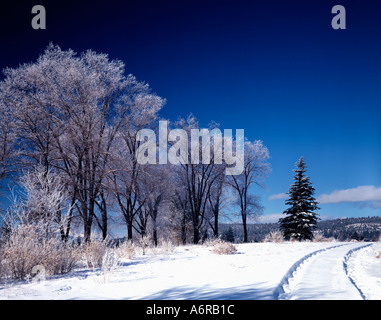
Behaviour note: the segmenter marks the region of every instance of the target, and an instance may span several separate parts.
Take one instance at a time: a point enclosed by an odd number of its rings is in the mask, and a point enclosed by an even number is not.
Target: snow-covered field
[[[236,245],[237,253],[230,255],[217,255],[211,251],[211,247],[203,246],[188,246],[176,247],[173,251],[164,253],[151,252],[128,259],[121,259],[116,270],[105,274],[100,270],[77,269],[65,275],[51,277],[45,281],[26,283],[14,282],[0,283],[0,299],[245,299],[381,299],[381,258],[375,258],[375,253],[381,250],[381,243],[338,243],[286,242],[284,243],[256,243]]]

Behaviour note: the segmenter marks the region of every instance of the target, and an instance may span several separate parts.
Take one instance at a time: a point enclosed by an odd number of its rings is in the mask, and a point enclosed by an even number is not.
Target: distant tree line
[[[317,232],[321,232],[325,238],[333,238],[339,241],[347,241],[356,240],[371,241],[380,240],[381,230],[381,217],[358,217],[352,218],[335,219],[318,221],[315,230]],[[256,223],[247,225],[248,235],[249,242],[262,242],[269,233],[275,231],[279,230],[279,223]],[[243,242],[243,233],[241,224],[237,223],[222,223],[220,226],[221,235],[224,240],[227,240],[227,234],[230,233],[230,239],[234,239],[234,242]]]

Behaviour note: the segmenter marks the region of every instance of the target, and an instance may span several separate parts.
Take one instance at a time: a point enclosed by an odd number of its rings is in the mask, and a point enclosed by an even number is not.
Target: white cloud
[[[375,207],[381,203],[381,187],[378,188],[372,185],[366,186],[359,186],[355,188],[344,189],[340,190],[336,190],[328,194],[324,194],[320,195],[317,199],[321,204],[335,203],[352,202],[374,202]]]
[[[275,213],[273,214],[267,214],[261,215],[258,219],[258,223],[276,223],[281,218],[285,216],[281,213]]]
[[[281,193],[277,194],[274,194],[269,197],[269,200],[278,200],[287,198],[287,194],[285,193]]]

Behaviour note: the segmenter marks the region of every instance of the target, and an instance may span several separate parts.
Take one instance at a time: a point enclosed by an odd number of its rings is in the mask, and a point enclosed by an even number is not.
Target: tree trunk
[[[157,247],[158,245],[157,233],[156,226],[153,231],[153,236],[154,246]]]
[[[90,242],[91,238],[91,223],[89,223],[89,219],[85,224],[84,222],[84,239],[85,243],[86,243]]]
[[[154,246],[156,247],[158,246],[157,231],[157,221],[156,223],[157,215],[157,211],[155,208],[152,212],[151,216],[153,225],[153,238]]]
[[[187,238],[186,235],[186,210],[185,212],[184,210],[183,215],[181,223],[181,239],[184,246],[186,243]]]
[[[127,238],[128,240],[132,240],[133,236],[133,228],[132,223],[127,222]]]
[[[244,232],[244,238],[243,242],[246,243],[248,242],[248,235],[247,231],[246,216],[244,215],[242,215],[243,228]]]
[[[219,215],[218,210],[217,210],[214,215],[214,235],[217,239],[219,234],[218,223],[218,217]]]
[[[107,210],[107,206],[106,201],[102,195],[101,209],[102,227],[102,236],[103,240],[105,240],[107,236],[108,228],[108,223]]]
[[[194,226],[193,238],[193,242],[194,244],[198,244],[200,239],[200,234],[199,230],[197,226]]]
[[[108,228],[107,222],[107,218],[105,221],[103,214],[102,216],[102,225],[103,223],[102,232],[102,239],[105,240],[107,236],[108,229],[107,226]]]

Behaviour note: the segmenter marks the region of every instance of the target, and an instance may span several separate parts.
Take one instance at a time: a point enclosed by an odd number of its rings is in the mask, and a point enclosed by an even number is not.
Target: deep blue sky
[[[16,67],[20,63],[36,60],[51,40],[65,49],[71,48],[77,52],[92,49],[125,61],[126,71],[149,83],[155,92],[168,100],[161,116],[174,120],[179,116],[186,117],[191,111],[205,127],[212,120],[221,124],[221,128],[245,129],[245,134],[250,140],[261,139],[270,150],[272,173],[266,182],[266,190],[253,189],[253,192],[261,194],[266,216],[271,218],[285,210],[284,199],[269,200],[272,195],[286,192],[292,180],[294,164],[300,156],[304,156],[318,196],[339,190],[321,205],[320,215],[330,217],[381,215],[381,2],[374,0],[351,1],[337,0],[282,1],[196,0],[158,1],[82,1],[78,4],[68,1],[28,1],[2,5],[0,21],[0,69],[7,66]],[[44,5],[47,12],[47,30],[33,30],[31,26],[31,8],[36,4]],[[346,7],[347,30],[333,30],[331,26],[331,8],[338,3]]]

